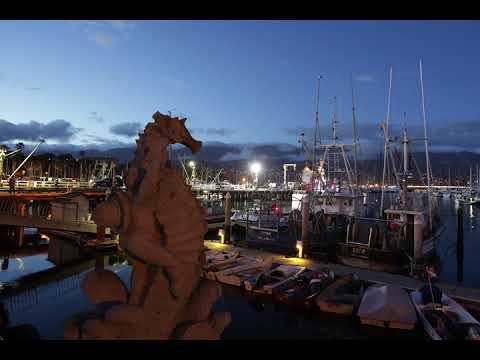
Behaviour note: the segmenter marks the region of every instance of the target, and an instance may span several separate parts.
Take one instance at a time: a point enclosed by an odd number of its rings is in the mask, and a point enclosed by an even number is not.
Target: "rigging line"
[[[426,122],[425,101],[424,95],[423,76],[423,71],[421,58],[419,63],[420,71],[420,81],[421,85],[422,105],[423,123],[424,131],[426,159],[427,173],[428,198],[429,202],[428,206],[429,212],[429,216],[430,230],[432,230],[432,225],[433,227],[432,220],[431,198],[430,177],[430,163],[428,146],[428,142]]]
[[[385,173],[386,169],[385,168],[388,162],[386,158],[388,157],[389,139],[389,122],[390,118],[391,100],[391,93],[392,83],[393,69],[391,66],[390,68],[389,87],[388,92],[387,109],[387,113],[386,126],[384,129],[385,144],[384,147],[384,166],[382,180],[382,190],[381,195],[380,212],[381,216],[383,214],[383,210],[385,179]]]

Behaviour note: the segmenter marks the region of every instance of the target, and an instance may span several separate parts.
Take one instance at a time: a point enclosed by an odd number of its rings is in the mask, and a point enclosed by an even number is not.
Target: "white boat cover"
[[[415,325],[417,318],[415,308],[411,302],[410,298],[406,291],[399,286],[385,285],[383,286],[371,286],[366,290],[361,302],[358,312],[358,316],[363,319],[408,324]]]

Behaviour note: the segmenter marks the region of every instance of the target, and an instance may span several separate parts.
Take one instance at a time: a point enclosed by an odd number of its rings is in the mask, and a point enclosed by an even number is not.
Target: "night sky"
[[[322,75],[320,94],[320,119],[323,137],[329,135],[334,95],[338,98],[339,133],[347,142],[351,142],[351,73],[356,97],[360,137],[366,151],[381,151],[382,135],[379,125],[386,116],[389,66],[393,66],[392,115],[392,131],[397,131],[406,122],[414,138],[422,135],[419,59],[423,60],[427,116],[433,151],[480,151],[477,139],[480,134],[480,112],[477,99],[480,88],[480,49],[478,45],[480,26],[479,21],[0,21],[2,52],[0,64],[0,143],[33,142],[40,136],[46,137],[48,146],[106,149],[133,145],[135,137],[156,111],[187,117],[187,125],[195,137],[209,144],[225,148],[217,156],[227,159],[256,156],[256,149],[289,153],[297,144],[297,135],[314,124],[317,75]]]

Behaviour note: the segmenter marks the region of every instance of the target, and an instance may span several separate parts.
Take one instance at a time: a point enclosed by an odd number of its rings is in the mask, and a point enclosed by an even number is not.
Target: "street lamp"
[[[261,172],[262,168],[261,164],[257,162],[255,162],[250,165],[250,171],[254,174],[255,178],[254,177],[254,182],[258,187],[258,174]]]
[[[190,161],[189,161],[188,165],[191,169],[192,167],[192,181],[195,180],[196,174],[195,169],[196,171],[196,165],[194,161],[192,160]]]

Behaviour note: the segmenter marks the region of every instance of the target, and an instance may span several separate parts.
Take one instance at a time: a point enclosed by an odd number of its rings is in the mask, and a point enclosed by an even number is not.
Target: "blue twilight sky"
[[[331,117],[333,96],[338,97],[338,117],[341,122],[340,135],[350,135],[351,121],[350,73],[353,73],[361,140],[380,147],[381,133],[378,125],[386,116],[389,66],[393,66],[392,125],[395,130],[406,121],[414,134],[420,136],[421,104],[418,64],[420,57],[423,61],[427,116],[432,143],[436,150],[480,150],[477,139],[480,134],[480,111],[477,98],[480,91],[480,23],[476,21],[0,21],[0,142],[26,141],[45,135],[49,144],[61,143],[105,147],[134,143],[134,134],[149,121],[156,110],[186,116],[188,126],[199,140],[229,144],[266,143],[296,144],[298,133],[314,125],[316,77],[322,75],[320,94],[320,118],[323,136]]]

